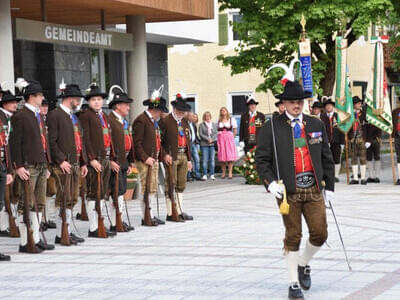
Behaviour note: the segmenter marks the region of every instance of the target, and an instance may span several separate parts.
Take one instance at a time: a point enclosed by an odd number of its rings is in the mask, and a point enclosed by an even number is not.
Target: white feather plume
[[[64,81],[64,78],[62,78],[62,80],[59,86],[59,88],[62,92],[63,91],[66,89],[66,85]]]
[[[117,92],[117,88],[118,89],[122,92],[124,92],[122,88],[118,85],[115,85],[111,86],[111,87],[109,91],[108,101],[112,101],[116,92]]]
[[[15,86],[20,92],[24,92],[23,91],[29,84],[25,79],[20,77],[21,78],[17,78],[15,85]]]
[[[284,86],[285,85],[287,81],[293,81],[295,80],[294,73],[294,67],[297,62],[301,63],[300,62],[297,58],[295,58],[290,62],[289,66],[283,63],[278,63],[273,65],[269,68],[268,68],[266,73],[268,74],[272,69],[277,68],[281,68],[285,71],[285,75],[281,78],[281,82]]]
[[[156,90],[153,90],[151,97],[151,101],[152,99],[153,101],[160,98],[162,96],[163,88],[164,90],[164,85],[162,84],[158,90],[154,89]]]
[[[85,91],[86,93],[90,93],[92,86],[97,86],[97,83],[95,82],[91,82],[93,83],[90,83],[88,87]]]
[[[0,85],[2,90],[4,91],[8,91],[12,92],[14,87],[14,86],[13,82],[7,81],[3,81],[5,82],[1,82]]]

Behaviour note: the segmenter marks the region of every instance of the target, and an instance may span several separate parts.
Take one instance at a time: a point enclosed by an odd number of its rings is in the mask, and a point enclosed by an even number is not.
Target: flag
[[[304,37],[299,43],[299,57],[300,63],[298,75],[299,77],[301,72],[301,80],[304,91],[309,91],[313,96],[313,87],[312,70],[311,51],[311,47],[310,40]],[[308,99],[305,104],[303,110],[304,113],[309,114],[310,112],[310,108],[312,97]]]
[[[391,135],[393,128],[392,117],[391,113],[390,102],[388,94],[386,75],[384,65],[383,43],[387,43],[388,41],[387,35],[380,37],[373,37],[370,42],[375,45],[373,71],[371,75],[371,79],[368,83],[366,95],[367,112],[366,117],[368,123],[375,126],[385,132]]]
[[[353,103],[349,85],[348,71],[347,66],[347,39],[345,39],[341,36],[336,36],[336,79],[334,88],[333,93],[333,99],[335,99],[335,107],[337,111],[338,115],[337,126],[342,132],[347,133],[351,129],[354,119]]]

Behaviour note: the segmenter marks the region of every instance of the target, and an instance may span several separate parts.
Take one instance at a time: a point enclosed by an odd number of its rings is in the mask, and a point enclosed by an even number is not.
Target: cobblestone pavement
[[[0,299],[215,299],[287,299],[287,278],[282,249],[283,227],[277,208],[270,194],[266,193],[263,187],[245,185],[242,178],[227,180],[218,179],[214,181],[189,183],[187,191],[184,210],[193,215],[196,220],[180,224],[171,223],[155,228],[140,227],[139,201],[129,201],[129,209],[136,228],[134,232],[121,234],[111,239],[87,239],[81,246],[59,247],[39,255],[18,254],[18,239],[0,238],[0,250],[12,255],[11,263],[1,263],[0,274]],[[348,186],[344,184],[344,175],[338,185],[334,205],[353,269],[348,271],[332,214],[328,211],[329,241],[311,262],[313,283],[312,291],[306,292],[306,299],[324,300],[329,299],[400,299],[400,187],[391,184],[391,171],[388,167],[383,174],[383,183],[364,186]],[[87,237],[87,222],[75,221],[79,231]],[[48,240],[54,241],[54,229],[47,232]],[[165,217],[165,204],[161,198],[161,217]],[[303,244],[307,236],[304,231]]]

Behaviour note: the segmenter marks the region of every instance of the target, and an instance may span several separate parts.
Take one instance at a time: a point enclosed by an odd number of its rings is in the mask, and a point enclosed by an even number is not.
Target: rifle
[[[30,253],[37,253],[42,252],[36,247],[33,236],[33,232],[31,228],[30,213],[31,194],[30,193],[30,181],[25,179],[24,184],[24,214],[23,219],[27,229],[27,252]]]
[[[86,206],[86,201],[85,185],[84,187],[85,182],[83,181],[86,179],[81,178],[80,196],[81,198],[81,211],[79,217],[80,220],[83,221],[88,221],[88,216]]]
[[[101,238],[107,238],[108,236],[105,227],[104,223],[104,219],[102,215],[101,206],[101,172],[97,172],[97,189],[96,198],[95,209],[97,213],[98,217],[98,237]]]
[[[72,175],[70,174],[65,174],[66,177],[65,184],[63,192],[62,207],[60,212],[61,212],[62,223],[61,234],[61,239],[60,244],[66,246],[70,246],[71,244],[70,238],[68,230],[68,226],[66,216],[66,212],[67,206],[66,208],[67,197],[71,197],[71,179]]]
[[[125,232],[125,231],[122,220],[122,213],[120,212],[118,199],[119,189],[119,173],[115,171],[114,176],[115,174],[114,189],[113,202],[115,210],[116,210],[116,228],[117,232]]]
[[[8,213],[9,219],[9,225],[10,237],[20,237],[19,231],[16,225],[14,216],[13,215],[11,207],[11,203],[10,198],[12,191],[11,184],[7,185],[6,184],[5,195],[5,203],[6,209]]]
[[[174,191],[173,174],[172,164],[165,164],[167,165],[168,177],[168,197],[170,198],[172,206],[172,221],[177,222],[184,222],[184,221],[179,215],[177,210],[177,206],[176,201],[174,197],[175,197]]]
[[[147,174],[146,179],[146,183],[143,200],[145,204],[144,223],[145,226],[153,226],[152,218],[151,217],[150,210],[149,195],[151,182],[152,176],[152,166],[148,166]]]

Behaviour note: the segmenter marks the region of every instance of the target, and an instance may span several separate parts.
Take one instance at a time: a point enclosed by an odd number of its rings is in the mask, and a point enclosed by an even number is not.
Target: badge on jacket
[[[310,140],[309,138],[309,144],[317,144],[322,142],[323,141],[322,136],[322,132],[320,131],[316,132],[313,132],[309,133]]]

